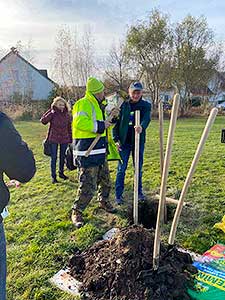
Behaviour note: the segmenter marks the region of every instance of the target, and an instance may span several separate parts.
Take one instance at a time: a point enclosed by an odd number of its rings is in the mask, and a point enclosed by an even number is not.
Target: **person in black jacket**
[[[150,122],[151,118],[151,104],[142,98],[143,92],[143,88],[141,82],[135,82],[130,85],[129,92],[130,102],[124,102],[121,108],[120,115],[118,120],[113,130],[113,138],[115,142],[120,153],[121,159],[118,164],[117,174],[115,187],[116,197],[116,203],[119,205],[123,203],[124,180],[127,167],[130,155],[132,152],[133,163],[134,161],[135,135],[135,131],[140,133],[140,145],[139,168],[139,181],[138,192],[140,201],[144,201],[145,199],[142,188],[142,170],[144,150],[145,144],[146,130]],[[135,127],[135,113],[136,109],[140,111],[140,126]]]
[[[35,162],[32,151],[28,147],[26,143],[22,141],[21,137],[17,131],[8,117],[4,113],[0,112],[0,300],[6,300],[6,246],[3,223],[3,218],[7,215],[7,211],[6,207],[9,201],[10,196],[9,191],[3,180],[3,176],[4,172],[10,179],[15,179],[23,183],[28,182],[34,175],[36,171]]]

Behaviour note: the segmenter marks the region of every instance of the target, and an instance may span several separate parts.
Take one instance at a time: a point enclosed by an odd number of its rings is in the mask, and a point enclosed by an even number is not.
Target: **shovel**
[[[162,101],[159,101],[158,109],[159,119],[159,131],[160,149],[160,167],[161,179],[162,177],[163,172],[164,158],[164,137],[163,120],[164,119],[163,112],[163,105]],[[164,217],[163,222],[166,223],[167,223],[167,205],[165,205]]]
[[[184,200],[191,182],[193,176],[197,165],[201,155],[207,139],[218,112],[218,108],[213,108],[208,119],[203,132],[199,143],[194,157],[190,168],[188,173],[181,193],[175,213],[171,228],[171,229],[168,242],[169,242],[169,248],[173,248],[176,233],[178,224],[183,206],[184,204]]]
[[[137,133],[135,130],[135,144],[134,163],[135,170],[134,179],[134,195],[133,214],[134,224],[137,225],[138,223],[138,194],[139,176],[139,161],[140,137],[140,133]],[[135,127],[138,126],[140,126],[140,111],[135,111]]]
[[[160,249],[161,233],[161,229],[164,219],[165,204],[166,192],[166,188],[169,169],[169,167],[171,159],[173,140],[175,130],[178,111],[180,101],[180,97],[178,93],[174,97],[174,98],[171,117],[168,135],[166,151],[165,155],[163,171],[161,183],[159,204],[157,220],[155,234],[154,246],[153,259],[153,270],[158,270],[159,264]]]
[[[159,101],[158,114],[159,112],[159,130],[160,146],[160,167],[161,177],[163,173],[164,157],[164,141],[163,130],[164,132],[163,127],[163,105],[162,101]]]

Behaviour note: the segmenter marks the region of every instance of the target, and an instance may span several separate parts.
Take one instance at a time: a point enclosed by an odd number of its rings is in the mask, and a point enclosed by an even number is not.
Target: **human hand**
[[[118,117],[120,113],[120,108],[119,107],[115,107],[111,110],[110,115],[113,117]]]
[[[54,110],[54,105],[52,103],[50,109],[51,113],[52,113],[56,112]]]
[[[105,122],[104,120],[105,126],[106,129],[110,127],[111,125],[112,127],[112,123],[106,120]]]
[[[118,151],[119,151],[123,150],[121,148],[121,146],[119,142],[116,142],[116,146]]]
[[[138,125],[140,126],[134,126],[135,130],[135,132],[139,134],[142,133],[142,126]]]

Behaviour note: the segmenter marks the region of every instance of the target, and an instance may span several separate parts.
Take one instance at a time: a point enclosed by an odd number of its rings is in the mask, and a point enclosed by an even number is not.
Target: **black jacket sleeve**
[[[13,125],[9,118],[5,115],[1,113],[0,116],[0,168],[1,172],[5,173],[10,179],[15,179],[23,183],[28,182],[34,175],[36,171],[35,162],[34,157],[32,151],[28,147],[26,143],[22,141],[21,137]]]

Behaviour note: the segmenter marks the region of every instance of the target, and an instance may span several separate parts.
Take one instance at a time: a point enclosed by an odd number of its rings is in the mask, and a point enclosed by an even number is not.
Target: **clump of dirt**
[[[181,300],[192,299],[188,296],[187,287],[193,288],[194,284],[191,274],[196,273],[196,269],[192,265],[192,260],[189,254],[182,253],[175,249],[168,251],[164,245],[161,246],[161,250],[160,267],[157,272],[152,272],[152,258],[154,239],[154,233],[140,226],[133,225],[120,231],[112,240],[98,242],[86,251],[74,255],[71,259],[69,264],[72,276],[82,282],[81,293],[83,299],[102,300],[166,300],[183,299]]]

